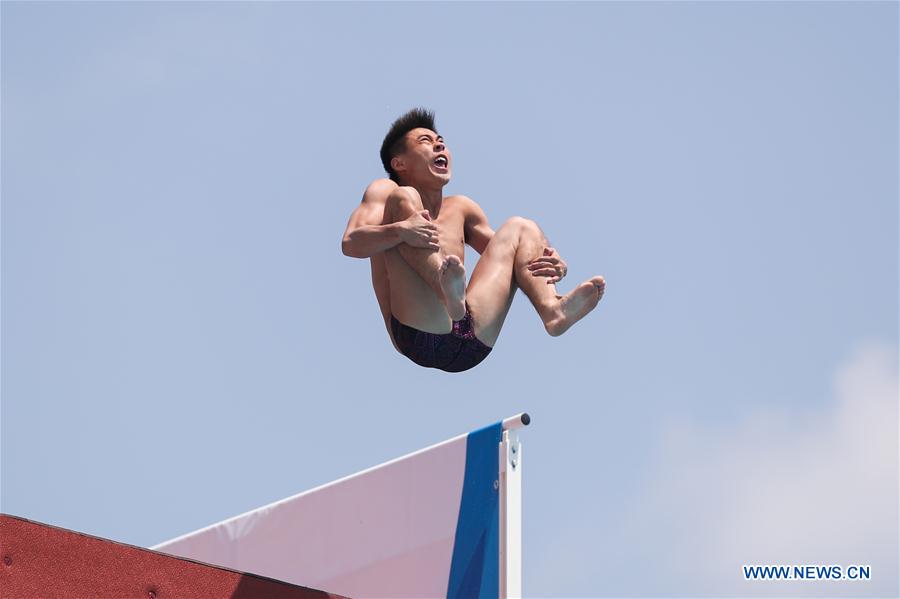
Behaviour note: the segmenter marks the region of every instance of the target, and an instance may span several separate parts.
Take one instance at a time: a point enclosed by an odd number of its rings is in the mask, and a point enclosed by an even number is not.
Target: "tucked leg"
[[[391,308],[394,315],[404,323],[424,331],[436,333],[447,333],[451,328],[451,319],[462,319],[465,309],[465,270],[459,258],[434,249],[413,247],[404,242],[384,253],[391,291]],[[409,187],[400,187],[387,198],[383,222],[387,224],[399,222],[424,209],[418,191]]]
[[[467,291],[468,302],[474,319],[476,336],[486,345],[493,346],[496,341],[512,302],[516,287],[521,288],[532,302],[548,333],[554,336],[559,335],[594,308],[602,295],[605,284],[602,277],[595,277],[581,284],[564,297],[557,294],[555,285],[547,284],[545,277],[534,277],[527,267],[529,262],[542,254],[543,249],[549,245],[541,230],[533,221],[515,216],[505,223],[494,235],[474,270]]]

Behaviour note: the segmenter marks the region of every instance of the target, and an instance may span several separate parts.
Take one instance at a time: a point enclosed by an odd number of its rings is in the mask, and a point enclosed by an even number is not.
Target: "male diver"
[[[559,336],[596,307],[606,288],[603,276],[593,276],[563,297],[556,294],[555,284],[567,274],[567,264],[548,243],[537,223],[517,216],[506,221],[496,232],[490,228],[485,213],[473,199],[462,195],[443,196],[442,190],[451,179],[452,156],[441,135],[437,133],[432,112],[417,107],[396,119],[381,146],[381,161],[390,178],[374,180],[366,189],[361,203],[351,215],[341,244],[345,256],[370,259],[373,285],[389,335],[396,349],[417,364],[450,372],[465,371],[477,365],[488,355],[495,344],[518,287],[530,298],[549,335]],[[469,245],[481,255],[466,285],[464,244]]]

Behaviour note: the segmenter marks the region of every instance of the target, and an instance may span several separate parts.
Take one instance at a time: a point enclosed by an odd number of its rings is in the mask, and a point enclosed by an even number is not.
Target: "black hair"
[[[399,183],[398,177],[390,164],[393,157],[405,151],[405,137],[408,132],[417,128],[425,128],[437,132],[434,121],[435,117],[434,112],[420,107],[411,109],[393,122],[381,146],[380,155],[383,166],[392,181]]]

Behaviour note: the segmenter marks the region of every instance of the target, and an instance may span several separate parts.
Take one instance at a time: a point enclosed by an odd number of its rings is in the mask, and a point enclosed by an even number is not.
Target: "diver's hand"
[[[554,248],[544,248],[543,255],[529,262],[527,266],[533,276],[538,276],[547,277],[547,284],[555,284],[567,275],[567,264],[558,254]]]
[[[403,221],[399,221],[397,224],[399,228],[399,236],[402,242],[414,247],[439,250],[440,246],[438,242],[438,231],[436,226],[431,220],[429,212],[426,209],[413,214]]]

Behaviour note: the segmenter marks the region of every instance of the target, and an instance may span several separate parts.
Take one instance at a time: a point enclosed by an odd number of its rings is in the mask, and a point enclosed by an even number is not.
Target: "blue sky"
[[[522,411],[535,417],[525,434],[524,586],[528,596],[890,594],[898,593],[897,342],[898,338],[898,5],[890,2],[717,3],[2,3],[2,511],[145,547]],[[367,182],[382,175],[377,149],[391,120],[417,104],[431,107],[456,161],[449,193],[465,193],[480,203],[495,227],[514,214],[536,219],[571,267],[563,292],[595,273],[607,277],[607,292],[597,311],[560,339],[548,338],[524,296],[518,297],[495,350],[484,364],[461,376],[419,369],[391,350],[368,280],[368,264],[340,254],[340,235]],[[741,563],[868,563],[877,577],[868,583],[779,586],[744,583]]]

